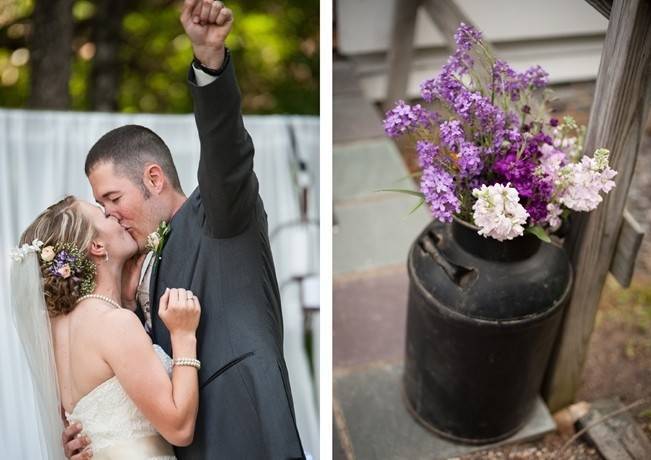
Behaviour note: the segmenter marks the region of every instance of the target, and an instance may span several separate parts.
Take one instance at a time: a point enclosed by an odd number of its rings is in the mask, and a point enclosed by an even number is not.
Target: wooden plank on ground
[[[605,419],[603,422],[596,424],[597,421],[625,407],[618,399],[599,400],[592,404],[589,412],[577,422],[577,429],[583,429],[591,424],[595,425],[583,435],[590,443],[594,445],[603,457],[607,460],[651,460],[651,443],[643,430],[637,423],[630,412],[624,412]]]
[[[647,0],[614,0],[603,50],[586,141],[586,152],[592,154],[597,147],[608,148],[611,152],[610,165],[617,171],[616,188],[609,193],[599,207],[591,213],[578,213],[565,243],[575,270],[573,294],[567,309],[547,372],[543,393],[553,412],[573,402],[580,380],[601,293],[615,250],[618,235],[648,108],[645,103],[650,82],[651,46],[651,3]]]

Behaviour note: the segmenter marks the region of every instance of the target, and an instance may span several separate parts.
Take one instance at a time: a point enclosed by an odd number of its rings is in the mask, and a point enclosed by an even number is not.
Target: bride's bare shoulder
[[[98,335],[98,338],[105,337],[113,341],[118,334],[124,334],[122,338],[129,338],[134,335],[148,337],[139,319],[135,313],[130,310],[123,308],[116,308],[99,299],[86,299],[79,304],[80,309],[78,313],[82,313],[86,317],[82,321],[87,322],[88,326],[92,326],[93,333]]]
[[[115,308],[103,313],[103,319],[108,327],[112,329],[122,330],[126,332],[129,331],[136,331],[145,335],[146,336],[143,326],[138,317],[134,312],[124,308]]]

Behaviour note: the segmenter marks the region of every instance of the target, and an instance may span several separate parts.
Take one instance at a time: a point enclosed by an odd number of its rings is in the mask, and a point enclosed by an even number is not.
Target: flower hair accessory
[[[22,262],[27,255],[32,252],[39,252],[41,247],[44,243],[36,238],[31,245],[25,243],[21,247],[17,247],[11,250],[10,254],[10,258],[15,262]]]
[[[82,296],[92,293],[95,287],[95,278],[96,268],[94,263],[81,251],[77,247],[74,243],[58,243],[53,246],[47,246],[41,249],[40,254],[42,267],[53,276],[65,279],[71,278],[75,281],[80,283],[80,293]]]
[[[158,256],[161,254],[167,238],[171,230],[170,226],[163,220],[159,225],[156,231],[148,235],[146,249],[153,252]]]
[[[94,263],[82,252],[77,247],[74,243],[57,243],[56,245],[43,247],[44,243],[36,238],[31,245],[25,244],[18,248],[14,248],[11,252],[10,256],[13,261],[18,263],[22,262],[27,255],[32,252],[40,252],[40,262],[44,272],[60,278],[67,279],[72,277],[73,281],[80,283],[80,295],[86,295],[92,293],[95,287],[95,278],[96,268]]]

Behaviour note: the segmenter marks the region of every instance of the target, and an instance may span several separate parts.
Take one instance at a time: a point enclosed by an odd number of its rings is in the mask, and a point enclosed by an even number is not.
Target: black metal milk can
[[[530,233],[503,243],[477,234],[477,228],[455,219],[451,224],[431,223],[412,244],[408,259],[409,289],[405,370],[403,380],[407,407],[419,422],[443,436],[463,442],[476,444],[494,442],[510,436],[525,424],[533,409],[572,284],[572,270],[567,255],[560,246],[543,242]]]

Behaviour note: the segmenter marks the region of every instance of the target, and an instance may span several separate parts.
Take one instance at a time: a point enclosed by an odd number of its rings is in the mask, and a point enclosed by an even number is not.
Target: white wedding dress
[[[176,460],[172,446],[158,434],[153,426],[138,409],[126,393],[115,376],[96,387],[78,401],[71,414],[66,413],[67,421],[81,423],[84,432],[90,439],[94,460]],[[153,347],[170,376],[172,368],[172,360],[157,344]]]

